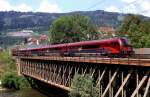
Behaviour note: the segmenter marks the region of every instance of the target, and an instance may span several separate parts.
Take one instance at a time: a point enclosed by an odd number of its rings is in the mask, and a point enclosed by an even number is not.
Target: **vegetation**
[[[2,87],[5,87],[6,88],[19,90],[20,89],[29,87],[29,85],[26,79],[22,76],[17,76],[16,74],[10,73],[6,73],[1,77],[2,81]]]
[[[83,76],[84,75],[75,74],[74,79],[73,77],[73,81],[71,87],[72,90],[71,91],[69,94],[70,97],[100,97],[99,91],[98,87],[95,87],[93,81],[93,80],[89,75]]]
[[[120,36],[128,36],[130,39],[134,47],[138,48],[149,47],[150,47],[150,32],[149,34],[150,30],[150,21],[146,19],[142,19],[142,18],[136,15],[128,14],[130,15],[126,16],[122,24],[118,29],[118,31],[117,31]]]
[[[53,43],[63,43],[76,42],[84,40],[89,40],[98,39],[97,35],[97,33],[98,35],[97,30],[95,26],[91,24],[90,19],[88,17],[79,15],[80,14],[74,14],[76,15],[64,16],[63,16],[54,21],[50,30],[49,37],[50,35],[50,42]]]
[[[3,35],[5,36],[0,36],[0,47],[5,48],[9,48],[11,46],[20,44],[24,42],[25,41],[25,37],[15,37],[7,36]]]
[[[16,72],[16,67],[15,63],[10,54],[10,51],[8,50],[4,50],[6,51],[0,52],[0,76],[7,72],[17,73]]]
[[[17,73],[16,66],[14,60],[13,60],[9,51],[10,50],[5,50],[7,51],[0,52],[0,64],[1,62],[0,67],[0,79],[2,83],[2,87],[8,88],[11,89],[20,89],[28,87],[29,85],[25,78],[21,76],[18,76]]]

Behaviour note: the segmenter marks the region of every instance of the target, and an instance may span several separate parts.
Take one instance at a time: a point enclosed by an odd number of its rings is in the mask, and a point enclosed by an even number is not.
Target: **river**
[[[0,91],[0,97],[49,97],[41,93],[34,89],[30,88],[29,89],[25,89],[17,91],[7,90]],[[51,97],[52,97],[52,96],[51,95]]]

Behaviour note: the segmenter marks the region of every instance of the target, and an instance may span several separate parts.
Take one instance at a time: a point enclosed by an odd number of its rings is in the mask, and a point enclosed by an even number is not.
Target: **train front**
[[[132,55],[134,53],[133,48],[129,40],[125,37],[121,38],[120,37],[121,47],[120,53],[123,54],[128,55]]]

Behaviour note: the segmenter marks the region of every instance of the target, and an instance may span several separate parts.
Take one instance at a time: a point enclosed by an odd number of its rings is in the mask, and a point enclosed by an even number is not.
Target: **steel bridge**
[[[83,74],[81,75],[90,74],[90,76],[94,78],[95,85],[98,86],[99,90],[99,97],[150,97],[150,59],[130,58],[102,58],[94,56],[95,57],[74,57],[48,56],[35,56],[33,57],[16,57],[17,65],[18,69],[18,73],[36,79],[53,86],[69,91],[71,90],[71,86],[72,80],[75,74],[76,73]]]

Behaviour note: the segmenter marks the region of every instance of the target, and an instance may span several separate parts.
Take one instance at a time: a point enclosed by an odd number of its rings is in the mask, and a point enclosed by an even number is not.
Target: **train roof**
[[[37,50],[41,50],[49,48],[58,48],[65,47],[67,45],[65,44],[56,44],[54,45],[43,45],[35,47],[26,48],[20,49],[20,51],[33,50],[31,51]]]
[[[92,45],[100,43],[106,43],[114,41],[116,41],[121,38],[109,38],[111,39],[106,39],[98,40],[84,41],[72,43],[68,43],[67,45],[72,46],[80,46],[83,45],[81,46],[86,45]]]

